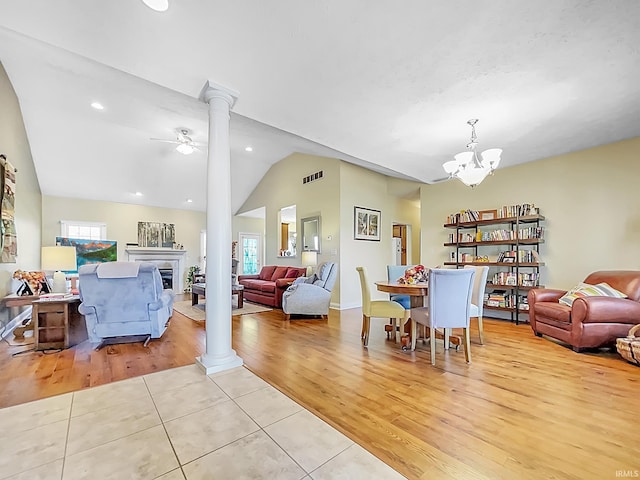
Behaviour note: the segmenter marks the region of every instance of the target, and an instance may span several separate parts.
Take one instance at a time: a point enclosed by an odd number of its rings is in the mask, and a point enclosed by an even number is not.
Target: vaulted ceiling
[[[557,0],[530,2],[507,0],[413,1],[369,0],[268,1],[170,0],[170,10],[158,14],[138,0],[0,0],[0,58],[19,98],[37,172],[43,194],[201,210],[206,206],[206,152],[183,156],[171,144],[151,141],[151,137],[173,139],[177,128],[187,128],[196,142],[207,142],[207,108],[196,98],[207,79],[240,92],[231,120],[232,206],[236,212],[272,164],[295,152],[337,157],[392,176],[430,183],[445,177],[441,164],[465,148],[471,132],[465,121],[476,117],[479,148],[500,147],[504,150],[501,168],[636,136],[640,111],[640,4],[637,0],[599,1]],[[96,100],[106,107],[100,112],[89,107]]]

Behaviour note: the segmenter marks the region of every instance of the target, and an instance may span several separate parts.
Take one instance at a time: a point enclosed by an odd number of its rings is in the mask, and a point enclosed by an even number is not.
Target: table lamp
[[[67,293],[66,276],[61,270],[76,270],[77,266],[76,259],[76,251],[75,247],[69,246],[51,246],[49,247],[42,247],[41,255],[42,269],[46,271],[54,271],[52,289],[52,293]]]
[[[317,252],[313,251],[303,251],[301,257],[301,262],[302,266],[307,266],[307,271],[306,276],[310,276],[313,272],[313,267],[317,266]]]

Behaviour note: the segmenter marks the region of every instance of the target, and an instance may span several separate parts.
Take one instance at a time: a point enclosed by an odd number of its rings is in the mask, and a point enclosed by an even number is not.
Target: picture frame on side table
[[[380,241],[380,233],[381,225],[380,221],[381,217],[381,212],[377,210],[354,206],[354,239],[359,240]]]

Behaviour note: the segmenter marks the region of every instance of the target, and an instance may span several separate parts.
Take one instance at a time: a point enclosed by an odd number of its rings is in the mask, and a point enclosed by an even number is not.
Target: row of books
[[[475,242],[502,241],[507,241],[519,239],[542,239],[544,236],[544,227],[533,227],[521,228],[518,230],[499,229],[488,231],[478,231],[475,233],[458,232],[457,237],[455,233],[449,233],[449,243],[458,243]]]
[[[505,205],[495,211],[497,219],[504,218],[511,218],[521,216],[537,215],[539,213],[539,209],[532,203],[523,203],[525,204],[509,205]],[[448,215],[446,221],[447,224],[465,223],[478,221],[481,220],[479,211],[468,209]]]
[[[522,263],[535,263],[540,262],[540,258],[538,252],[534,250],[513,250],[507,251],[500,252],[496,261],[499,262],[509,262],[513,263],[517,262]]]
[[[478,221],[479,219],[479,212],[475,210],[464,210],[447,216],[447,221],[446,219],[447,224],[465,223],[469,222]]]
[[[482,242],[483,241],[516,240],[517,239],[540,239],[544,238],[544,227],[536,226],[523,228],[516,231],[514,230],[500,229],[486,232],[482,232],[480,237]]]
[[[539,281],[539,274],[536,273],[497,272],[492,276],[491,283],[498,285],[519,286],[530,287],[537,286]]]
[[[523,204],[512,205],[502,206],[498,211],[498,218],[507,218],[520,216],[524,216],[535,215],[539,213],[538,209],[534,204],[530,203],[525,203]]]
[[[485,299],[484,304],[489,307],[515,308],[517,303],[519,310],[528,310],[529,308],[526,296],[521,295],[517,296],[514,294],[510,294],[503,291],[495,291],[485,295]]]

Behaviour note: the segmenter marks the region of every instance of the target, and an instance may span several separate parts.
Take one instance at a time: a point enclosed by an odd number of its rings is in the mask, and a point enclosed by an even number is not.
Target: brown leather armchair
[[[571,345],[576,353],[588,348],[594,348],[615,344],[616,338],[626,336],[633,325],[640,324],[640,271],[600,271],[590,274],[583,282],[592,285],[604,282],[629,297],[625,299],[598,296],[577,298],[571,307],[557,302],[567,291],[551,289],[533,289],[528,292],[529,315],[531,327],[537,336],[547,335]]]

